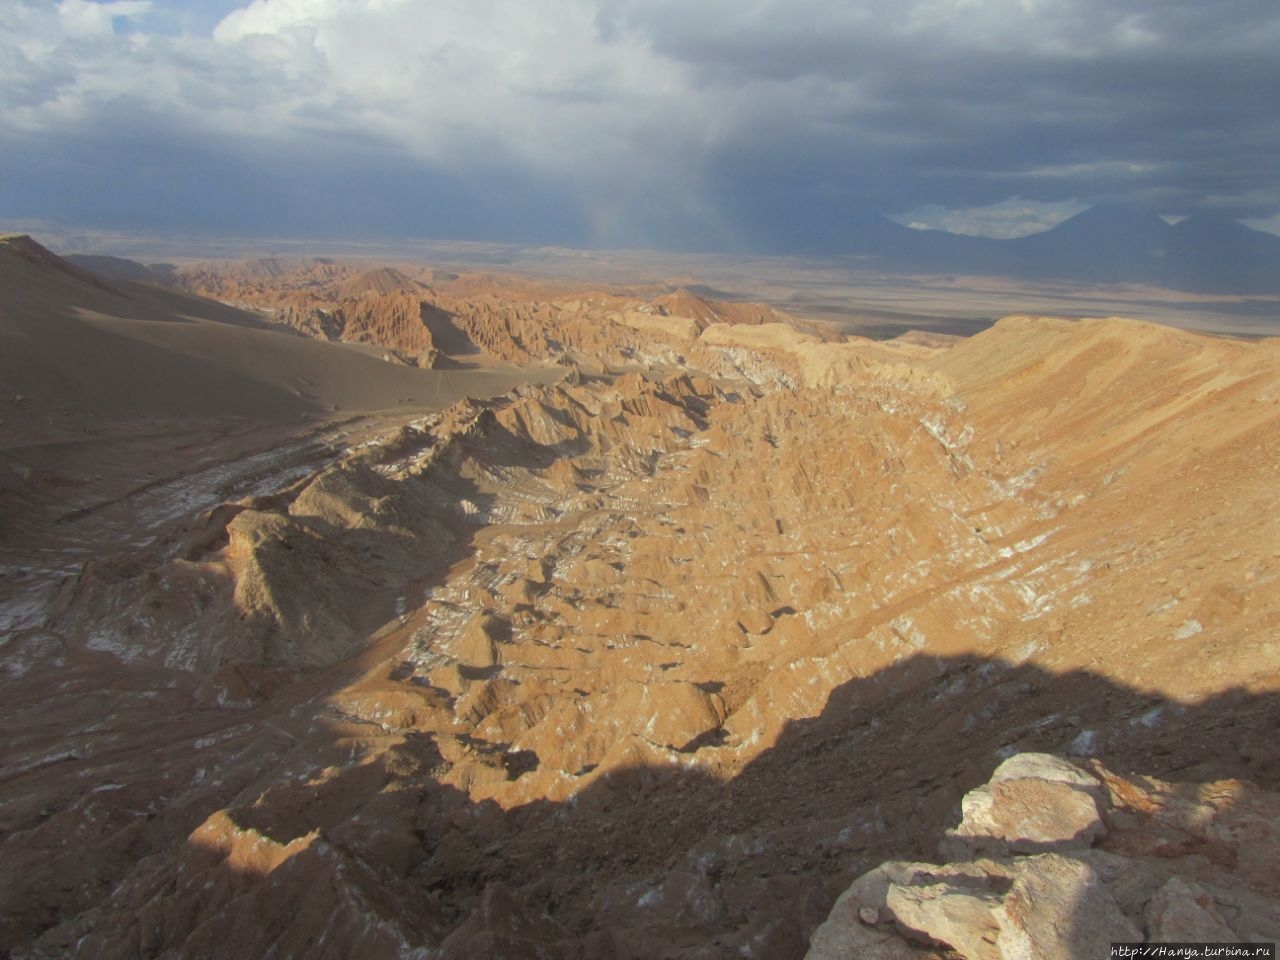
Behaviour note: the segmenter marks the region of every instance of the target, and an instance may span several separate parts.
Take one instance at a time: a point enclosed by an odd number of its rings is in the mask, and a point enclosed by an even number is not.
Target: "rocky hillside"
[[[431,368],[438,355],[422,299],[431,289],[388,266],[360,272],[347,265],[330,261],[269,259],[188,265],[156,276],[156,280],[173,284],[195,294],[259,313],[268,319],[314,338],[388,347],[400,361]]]
[[[7,704],[0,944],[14,957],[336,957],[819,958],[854,941],[897,958],[931,946],[985,958],[1039,934],[1020,903],[1082,893],[1128,936],[1219,922],[1237,935],[1274,935],[1270,920],[1242,926],[1237,911],[1276,896],[1256,860],[1275,840],[1234,841],[1273,819],[1274,800],[1256,791],[1280,783],[1279,618],[1280,342],[1235,343],[1114,319],[1076,323],[1016,316],[965,342],[832,343],[782,324],[714,325],[638,307],[593,326],[589,298],[506,312],[496,299],[483,325],[450,308],[450,322],[488,352],[524,357],[565,350],[565,379],[407,419],[284,478],[156,525],[154,540],[90,562],[6,642]],[[634,369],[572,362],[599,344]],[[1082,768],[1046,761],[1008,760],[1030,750],[1068,755]],[[1131,779],[1124,771],[1217,785],[1203,789]],[[925,867],[943,841],[951,866]]]
[[[340,261],[272,258],[263,260],[198,262],[151,272],[152,280],[252,311],[311,337],[382,345],[421,365],[440,351],[456,359],[480,356],[515,363],[564,358],[622,363],[653,358],[645,337],[691,339],[711,324],[797,324],[797,320],[767,305],[704,298],[682,288],[643,299],[627,291],[590,291],[480,273],[452,274],[413,265],[373,267]],[[96,266],[111,274],[135,276],[138,265],[123,261],[113,265],[100,258],[81,258],[89,268]],[[804,327],[820,336],[830,336],[822,327]]]

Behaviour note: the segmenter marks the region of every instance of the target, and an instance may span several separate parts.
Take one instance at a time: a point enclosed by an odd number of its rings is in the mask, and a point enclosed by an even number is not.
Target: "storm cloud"
[[[920,0],[913,2],[590,0],[256,0],[249,4],[132,0],[10,0],[0,10],[0,216],[195,230],[505,239],[529,242],[729,249],[838,248],[866,217],[887,213],[906,223],[998,236],[1030,232],[1099,201],[1124,200],[1172,217],[1207,211],[1264,223],[1280,216],[1280,136],[1280,9],[1270,0]]]

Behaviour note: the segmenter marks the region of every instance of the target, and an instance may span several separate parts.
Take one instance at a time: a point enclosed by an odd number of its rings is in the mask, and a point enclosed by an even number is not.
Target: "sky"
[[[209,235],[448,238],[575,246],[731,250],[837,249],[871,217],[885,214],[903,224],[998,237],[1035,233],[1097,202],[1124,201],[1172,218],[1212,211],[1280,233],[1280,3],[1271,0],[582,0],[0,0],[0,219],[37,218],[67,224]]]

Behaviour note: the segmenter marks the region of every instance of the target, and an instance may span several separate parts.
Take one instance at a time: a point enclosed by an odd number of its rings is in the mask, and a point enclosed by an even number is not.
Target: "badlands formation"
[[[1275,940],[1280,933],[1280,509],[1280,340],[1231,341],[1130,321],[1008,317],[974,338],[846,339],[762,307],[702,300],[683,290],[570,290],[508,278],[312,261],[185,265],[162,272],[117,262],[73,267],[24,238],[0,240],[0,542],[4,741],[0,749],[0,954],[24,958],[600,958],[1097,957],[1111,940]]]

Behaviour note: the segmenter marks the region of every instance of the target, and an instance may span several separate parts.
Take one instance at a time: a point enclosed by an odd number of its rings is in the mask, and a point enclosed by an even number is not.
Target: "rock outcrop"
[[[457,356],[483,355],[512,364],[568,358],[576,362],[624,365],[639,363],[683,364],[701,333],[710,326],[803,326],[809,340],[832,339],[830,328],[800,321],[764,304],[706,299],[682,289],[644,300],[628,293],[601,292],[590,295],[508,277],[444,274],[420,267],[382,267],[361,272],[351,265],[331,261],[275,259],[193,264],[173,271],[167,279],[191,292],[257,311],[267,319],[312,337],[385,346],[407,361],[430,367],[441,353]],[[722,359],[705,353],[698,361],[729,369]]]
[[[961,821],[941,842],[942,863],[890,861],[861,876],[842,896],[813,937],[805,960],[842,960],[851,956],[898,960],[948,950],[968,960],[1060,960],[1107,955],[1112,942],[1273,942],[1280,937],[1280,880],[1272,868],[1280,859],[1280,797],[1240,782],[1180,786],[1148,778],[1119,776],[1096,762],[1083,767],[1047,754],[1018,754],[998,766],[989,783],[965,794]]]

